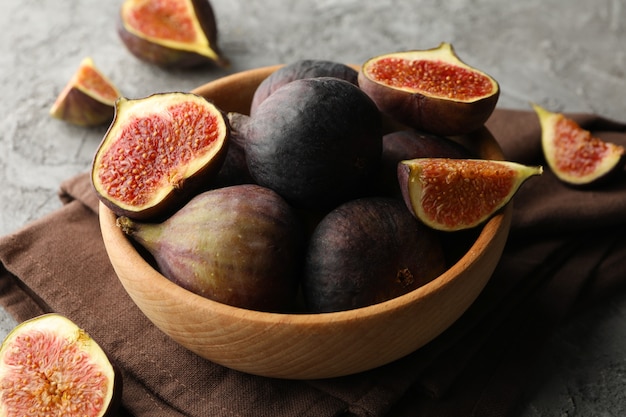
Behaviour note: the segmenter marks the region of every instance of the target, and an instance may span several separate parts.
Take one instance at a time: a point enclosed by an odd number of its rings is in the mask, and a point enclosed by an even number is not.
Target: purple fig
[[[243,184],[206,191],[193,198],[185,206],[161,223],[140,223],[125,217],[118,218],[118,226],[149,252],[154,258],[161,273],[177,284],[197,294],[216,301],[243,308],[264,311],[286,311],[292,309],[296,300],[303,234],[300,221],[295,212],[278,194],[266,188],[252,184]]]

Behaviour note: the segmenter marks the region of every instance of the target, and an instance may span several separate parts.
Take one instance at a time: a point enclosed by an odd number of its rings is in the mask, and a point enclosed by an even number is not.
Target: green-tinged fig
[[[434,135],[410,129],[389,132],[383,136],[383,141],[379,182],[377,188],[386,195],[395,196],[401,196],[397,176],[397,166],[401,161],[419,158],[448,158],[465,159],[475,157],[474,153],[458,142],[443,136]]]
[[[29,416],[100,417],[113,414],[117,408],[121,399],[122,379],[107,355],[98,344],[88,333],[66,317],[53,313],[42,315],[18,324],[6,337],[0,349],[0,416]]]
[[[313,312],[327,312],[354,309],[382,302],[407,293],[429,282],[444,272],[446,266],[441,242],[435,232],[415,219],[400,200],[380,198],[361,198],[342,204],[323,218],[311,237],[305,263],[303,282],[303,292],[307,309]]]
[[[406,205],[417,218],[432,228],[445,231],[454,231],[476,227],[491,217],[501,208],[509,202],[522,184],[531,177],[542,173],[542,166],[529,166],[507,161],[471,159],[423,158],[403,161],[398,166],[398,178]]]
[[[377,56],[366,61],[359,72],[359,85],[376,103],[382,112],[408,126],[424,131],[441,135],[460,135],[470,133],[481,127],[493,112],[497,103],[500,91],[498,83],[490,76],[460,60],[450,44],[443,42],[438,47],[431,49],[398,52]]]
[[[259,104],[280,87],[294,80],[319,77],[334,77],[346,80],[356,85],[358,84],[358,71],[351,67],[342,63],[327,60],[311,59],[303,59],[284,66],[274,72],[260,83],[253,96],[250,108],[250,114],[254,113]]]
[[[223,55],[217,44],[218,33],[216,19],[211,5],[208,0],[162,0],[158,1],[142,0],[125,0],[122,4],[119,18],[118,33],[121,39],[130,52],[140,59],[159,66],[174,68],[187,68],[212,63],[222,66],[228,66],[229,62]]]
[[[78,69],[55,100],[49,112],[52,117],[80,126],[92,127],[110,123],[114,115],[114,102],[121,94],[115,86],[95,65],[92,58],[88,57],[81,61]]]
[[[562,181],[571,185],[581,186],[596,183],[606,178],[623,166],[625,150],[623,146],[608,142],[592,135],[589,131],[584,129],[573,120],[560,113],[551,112],[537,105],[532,105],[539,119],[542,133],[542,147],[545,159],[552,172]]]
[[[292,81],[277,90],[260,104],[255,113],[232,128],[245,137],[244,144],[248,168],[252,177],[259,184],[273,189],[298,208],[329,208],[358,195],[378,168],[382,147],[382,124],[379,111],[369,97],[353,84],[347,81],[330,77],[319,77]]]
[[[133,99],[120,98],[116,103],[115,117],[96,152],[92,167],[92,182],[100,200],[117,214],[139,219],[157,219],[171,214],[211,181],[221,167],[227,152],[230,128],[224,114],[205,98],[194,94],[174,92],[155,94],[145,98]]]
[[[244,184],[206,191],[193,198],[185,206],[161,223],[142,223],[123,217],[118,218],[118,226],[152,255],[161,273],[169,279],[192,292],[222,303],[244,308],[263,311],[284,312],[292,309],[296,300],[303,245],[302,225],[294,210],[277,194],[271,190],[254,184]]]

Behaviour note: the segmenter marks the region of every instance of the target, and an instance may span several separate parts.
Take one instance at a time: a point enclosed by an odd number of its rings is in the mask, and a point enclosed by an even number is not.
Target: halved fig
[[[205,98],[191,93],[174,92],[156,94],[140,99],[120,98],[116,103],[115,117],[96,152],[92,166],[92,182],[100,200],[117,214],[136,219],[153,219],[169,215],[184,204],[196,192],[211,181],[221,167],[227,152],[230,128],[223,112]]]
[[[95,65],[92,57],[86,57],[81,62],[77,70],[56,99],[49,112],[51,116],[79,126],[96,126],[111,122],[114,115],[114,102],[121,95],[116,87]]]
[[[121,6],[120,17],[118,25],[118,34],[129,51],[141,60],[164,67],[181,68],[187,68],[212,63],[222,66],[228,66],[229,62],[223,55],[217,44],[218,33],[215,16],[209,0],[162,0],[158,1],[142,0],[125,0]]]
[[[5,416],[54,416],[81,417],[86,416],[99,417],[112,414],[119,404],[122,388],[122,379],[105,352],[89,334],[67,318],[58,314],[45,314],[19,324],[7,335],[0,349],[0,415]]]
[[[492,77],[477,69],[466,64],[458,58],[451,44],[444,42],[434,49],[397,52],[377,56],[366,61],[360,69],[358,81],[360,86],[376,103],[381,111],[396,120],[416,129],[440,135],[460,135],[470,133],[483,125],[495,109],[500,93],[499,85]]]
[[[592,135],[589,131],[584,129],[573,120],[560,113],[551,112],[537,105],[532,105],[539,119],[542,133],[542,145],[544,156],[549,167],[560,180],[571,185],[586,185],[598,182],[614,172],[623,165],[625,149],[619,145],[604,141]]]
[[[445,231],[456,231],[476,227],[488,219],[509,202],[522,184],[530,177],[541,174],[543,170],[541,166],[529,166],[507,161],[473,159],[419,158],[400,162],[398,166],[398,176],[405,203],[414,216],[432,228]]]

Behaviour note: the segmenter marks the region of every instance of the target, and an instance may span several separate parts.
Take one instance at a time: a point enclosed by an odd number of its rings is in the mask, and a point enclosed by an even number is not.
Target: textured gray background
[[[293,2],[281,0],[213,0],[218,22],[220,45],[233,64],[229,70],[208,69],[190,72],[168,72],[140,62],[127,52],[115,33],[115,22],[121,1],[79,0],[2,0],[0,7],[0,92],[0,234],[6,234],[60,207],[56,192],[62,180],[87,169],[105,128],[87,129],[72,126],[48,117],[49,108],[84,56],[91,56],[99,68],[112,79],[126,97],[140,97],[155,92],[189,89],[234,71],[313,57],[359,64],[371,56],[396,50],[432,48],[442,41],[452,42],[461,58],[494,76],[502,84],[500,107],[528,109],[530,100],[557,111],[585,111],[624,121],[626,81],[626,6],[622,0],[536,0],[514,1],[490,0],[375,0],[324,0]],[[619,295],[596,311],[587,311],[557,332],[539,363],[535,392],[525,407],[524,416],[626,416],[626,294]],[[16,323],[0,313],[0,331],[3,335]]]

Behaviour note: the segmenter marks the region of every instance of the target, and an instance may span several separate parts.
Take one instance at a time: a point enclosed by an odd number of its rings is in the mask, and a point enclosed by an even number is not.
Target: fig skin
[[[397,170],[398,165],[401,161],[419,158],[451,158],[460,159],[476,157],[473,152],[461,144],[447,137],[420,132],[413,129],[406,129],[391,132],[384,135],[379,178],[374,188],[383,195],[394,197],[401,197],[401,191],[398,183]]]
[[[246,184],[256,184],[248,169],[245,153],[244,142],[244,138],[239,135],[233,122],[237,124],[237,121],[231,119],[233,113],[228,113],[226,116],[231,129],[231,133],[229,139],[228,147],[225,158],[221,166],[214,179],[210,183],[209,189],[219,188],[228,186]]]
[[[259,104],[280,87],[294,80],[321,77],[333,77],[345,80],[355,85],[358,85],[358,71],[353,68],[342,63],[327,60],[311,59],[303,59],[284,66],[274,72],[260,83],[253,96],[250,108],[250,114],[254,114]]]
[[[31,390],[33,397],[45,395],[40,401],[44,404],[48,400],[52,406],[47,405],[45,410],[38,410],[42,415],[46,413],[71,417],[84,415],[84,410],[76,410],[74,415],[68,403],[74,398],[83,398],[83,394],[80,390],[85,379],[92,380],[100,375],[107,379],[107,391],[104,396],[102,407],[97,416],[102,417],[115,415],[121,403],[123,387],[123,379],[120,370],[98,343],[86,332],[67,317],[56,313],[47,313],[25,321],[17,325],[6,337],[0,349],[0,373],[2,377],[0,392],[0,408],[2,415],[25,415],[33,413],[28,408],[33,405],[21,404],[25,408],[14,409],[19,406],[13,399],[19,397],[10,395],[10,389]],[[26,367],[9,363],[20,358],[11,358],[12,355],[28,356],[33,359],[33,366]],[[75,355],[83,356],[91,361],[91,365],[72,369],[71,364],[76,360]],[[64,344],[53,351],[45,352],[43,346],[54,346],[60,341]],[[66,381],[78,381],[67,388]],[[24,336],[30,337],[31,341],[25,345]],[[90,406],[95,407],[97,403],[94,399]],[[24,387],[16,386],[17,379]],[[22,372],[20,376],[13,375],[18,372]],[[90,396],[90,392],[85,392],[84,395]],[[51,375],[51,377],[42,377],[42,375]],[[43,361],[38,359],[44,355]]]
[[[239,124],[240,133],[243,137],[248,169],[257,183],[275,190],[294,206],[306,209],[327,209],[362,194],[378,169],[382,148],[382,117],[372,100],[356,86],[346,81],[331,77],[318,77],[292,81],[277,90],[260,104],[255,113]]]
[[[225,114],[219,109],[202,97],[191,93],[172,92],[170,93],[157,93],[141,99],[131,99],[121,98],[117,100],[115,116],[96,151],[92,164],[91,177],[93,186],[100,201],[119,216],[125,216],[138,220],[160,221],[169,216],[180,208],[196,194],[209,188],[224,162],[228,152],[231,129]],[[121,159],[114,168],[104,166],[103,159],[105,154],[123,132],[127,122],[133,119],[138,108],[141,115],[152,114],[163,114],[162,120],[165,126],[172,127],[177,118],[172,118],[167,106],[188,102],[201,104],[208,113],[216,117],[218,135],[217,140],[207,154],[196,158],[180,166],[175,167],[174,171],[163,177],[164,183],[159,184],[160,188],[152,193],[152,199],[143,204],[130,203],[116,198],[107,191],[107,184],[100,177],[104,170],[119,170],[118,175],[124,175],[126,162],[132,160],[136,165],[155,166],[154,162],[146,161],[138,157]],[[133,143],[127,144],[126,155],[140,141],[144,141],[144,137],[134,133]],[[166,151],[166,147],[154,145],[154,147],[147,150],[156,152],[159,159],[168,155],[158,153]],[[150,174],[144,174],[140,185],[144,185]],[[141,172],[141,168],[132,165],[130,171],[135,168]],[[189,135],[183,139],[190,139]]]
[[[461,61],[450,44],[443,42],[438,47],[423,51],[406,51],[377,56],[366,61],[360,69],[358,80],[359,85],[376,103],[382,112],[401,123],[419,130],[443,136],[460,135],[468,134],[482,127],[492,113],[496,106],[500,93],[499,85],[493,78]],[[369,74],[369,70],[376,61],[388,57],[413,59],[417,56],[421,56],[425,59],[436,58],[464,70],[470,70],[488,78],[492,83],[492,89],[491,93],[473,100],[462,100],[421,92],[416,90],[397,88],[376,80]]]
[[[124,45],[134,56],[143,61],[168,69],[187,69],[214,64],[220,67],[227,67],[231,64],[218,46],[218,33],[216,17],[211,4],[208,0],[188,0],[192,7],[195,14],[191,18],[196,20],[208,43],[199,50],[195,50],[191,45],[167,45],[160,40],[147,38],[135,33],[126,25],[124,12],[125,8],[133,4],[137,0],[125,0],[118,16],[117,27],[118,34]],[[187,0],[174,0],[178,2]]]
[[[438,277],[446,268],[443,248],[438,235],[415,219],[400,200],[374,197],[353,200],[339,206],[322,219],[311,237],[306,257],[303,278],[303,294],[307,310],[316,313],[349,310],[379,303],[406,294]]]
[[[148,223],[133,221],[125,217],[119,217],[117,222],[119,227],[152,255],[160,272],[171,281],[192,292],[215,301],[242,308],[261,311],[282,312],[290,311],[295,308],[304,243],[302,225],[294,209],[272,190],[253,184],[244,184],[206,191],[198,195],[177,212],[161,223]]]

